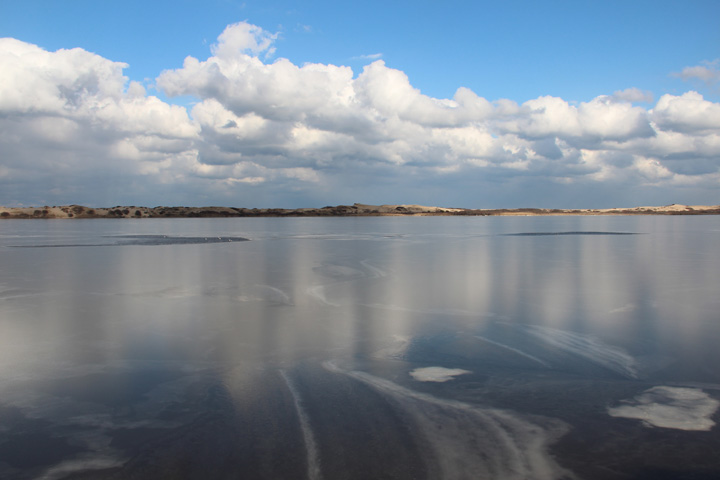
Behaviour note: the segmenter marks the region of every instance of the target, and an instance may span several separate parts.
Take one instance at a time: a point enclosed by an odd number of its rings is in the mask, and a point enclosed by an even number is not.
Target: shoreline
[[[107,208],[93,208],[79,205],[32,207],[0,207],[0,219],[63,219],[152,218],[273,217],[350,217],[373,216],[568,216],[573,215],[594,216],[619,215],[720,215],[720,205],[708,206],[674,204],[660,207],[650,206],[623,208],[595,209],[553,209],[531,208],[499,209],[473,209],[434,207],[415,205],[369,205],[356,203],[352,205],[329,206],[320,208],[305,208],[293,209],[271,208],[204,207],[153,207],[119,206]]]

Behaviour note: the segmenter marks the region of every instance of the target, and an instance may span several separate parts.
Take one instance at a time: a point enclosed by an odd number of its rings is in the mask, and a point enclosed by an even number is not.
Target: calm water
[[[118,478],[417,479],[720,479],[720,430],[717,426],[720,385],[720,217],[572,217],[249,219],[0,221],[0,479]]]

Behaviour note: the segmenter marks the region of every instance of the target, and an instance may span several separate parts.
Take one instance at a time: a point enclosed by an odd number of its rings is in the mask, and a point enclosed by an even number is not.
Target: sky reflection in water
[[[720,266],[718,217],[533,217],[521,218],[210,219],[118,221],[4,221],[0,226],[0,477],[5,478],[69,478],[89,470],[98,478],[126,477],[152,478],[178,471],[215,478],[234,471],[255,478],[474,478],[483,471],[488,478],[635,478],[720,472],[715,453],[720,443],[714,423],[720,392],[718,364]],[[168,241],[175,239],[250,239],[243,242]],[[654,455],[637,453],[638,441],[650,446]],[[127,245],[127,241],[163,240],[148,245]]]

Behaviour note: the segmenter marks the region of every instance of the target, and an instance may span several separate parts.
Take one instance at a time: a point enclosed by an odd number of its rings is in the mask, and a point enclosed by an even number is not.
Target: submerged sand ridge
[[[211,206],[207,207],[165,207],[119,206],[107,208],[95,208],[78,205],[31,207],[0,207],[0,219],[45,219],[94,218],[181,218],[204,217],[282,217],[327,216],[513,216],[566,215],[687,215],[720,214],[720,205],[685,205],[675,204],[664,206],[647,206],[627,208],[587,209],[552,209],[530,208],[506,209],[477,209],[451,208],[405,204],[401,205],[372,205],[356,203],[350,206],[344,205],[315,208],[284,209],[280,208],[247,208]]]

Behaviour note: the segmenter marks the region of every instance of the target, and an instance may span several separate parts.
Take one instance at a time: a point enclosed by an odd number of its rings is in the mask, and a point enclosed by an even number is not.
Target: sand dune
[[[426,216],[430,215],[491,216],[579,215],[681,215],[720,214],[720,205],[685,205],[675,204],[664,206],[650,206],[626,208],[592,209],[552,209],[530,208],[506,209],[478,209],[450,208],[409,204],[395,205],[370,205],[356,203],[350,206],[344,205],[316,208],[306,208],[292,209],[270,208],[206,207],[152,207],[120,206],[105,208],[94,208],[78,205],[31,207],[0,207],[0,219],[20,218],[24,219],[87,218],[174,218],[201,217],[267,217],[338,216]]]

